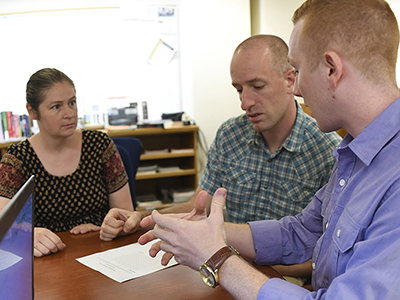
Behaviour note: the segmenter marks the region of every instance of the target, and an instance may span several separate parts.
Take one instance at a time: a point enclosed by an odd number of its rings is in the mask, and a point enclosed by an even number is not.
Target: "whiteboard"
[[[1,101],[0,110],[11,110],[16,113],[25,113],[25,93],[26,83],[31,75],[41,68],[54,67],[64,72],[74,81],[77,91],[79,115],[82,116],[96,106],[100,112],[106,112],[109,107],[122,107],[136,101],[140,109],[142,100],[147,102],[150,119],[160,119],[162,113],[178,112],[182,110],[180,80],[178,19],[178,10],[176,6],[165,7],[153,6],[132,7],[98,8],[47,11],[1,16],[0,21],[2,66],[0,70],[0,97]],[[149,58],[160,40],[174,50],[168,61],[161,61],[151,64]],[[174,13],[164,14],[162,8],[172,9]]]

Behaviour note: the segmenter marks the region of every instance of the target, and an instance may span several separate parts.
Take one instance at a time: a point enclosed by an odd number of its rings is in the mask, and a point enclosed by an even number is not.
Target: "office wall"
[[[154,66],[146,61],[160,37],[176,48],[177,33],[165,35],[160,32],[156,17],[152,20],[135,19],[134,15],[121,8],[98,4],[91,6],[82,2],[77,8],[87,8],[89,9],[63,10],[74,4],[68,2],[69,6],[62,7],[47,4],[41,1],[35,1],[35,6],[29,3],[24,7],[7,7],[6,16],[0,19],[1,32],[3,44],[1,50],[3,59],[0,74],[1,82],[10,82],[0,90],[0,97],[4,99],[14,99],[23,102],[25,82],[33,72],[44,67],[54,67],[60,69],[72,78],[76,84],[79,110],[81,116],[92,111],[95,105],[101,114],[114,105],[118,107],[134,102],[158,99],[166,100],[156,106],[159,112],[167,109],[176,110],[180,109],[179,60],[177,55],[167,66]],[[12,13],[21,11],[32,11],[32,13]],[[4,109],[19,111],[17,107]],[[54,2],[60,5],[60,0]],[[21,4],[22,0],[15,3]]]
[[[252,34],[257,34],[261,33],[268,34],[274,34],[282,38],[286,42],[288,43],[293,26],[291,20],[293,13],[305,0],[287,0],[283,1],[267,0],[251,0],[251,8],[252,16],[251,20],[252,26]]]
[[[152,119],[160,118],[161,112],[170,112],[182,110],[189,114],[201,128],[209,145],[213,139],[217,128],[223,120],[241,113],[237,96],[230,83],[229,64],[232,52],[239,42],[250,35],[250,9],[248,0],[191,1],[177,0],[123,0],[119,1],[105,0],[2,0],[0,4],[0,14],[7,13],[72,8],[109,7],[109,9],[86,11],[68,11],[52,13],[40,13],[46,21],[39,25],[38,13],[10,15],[8,22],[0,22],[0,31],[9,51],[1,56],[3,60],[0,81],[3,86],[0,93],[1,102],[0,110],[12,110],[18,113],[25,113],[25,83],[32,73],[42,67],[53,66],[59,68],[65,72],[75,81],[79,103],[80,116],[95,102],[111,98],[117,102],[139,102],[145,100],[149,101],[149,114]],[[124,23],[125,36],[117,29],[111,32],[112,18],[117,19],[116,8],[142,5],[172,5],[178,8],[179,18],[176,46],[178,51],[168,67],[173,70],[165,71],[165,67],[155,70],[138,62],[131,62],[139,56],[144,57],[150,53],[154,43],[144,39],[150,34],[133,27],[125,28],[129,22]],[[122,58],[127,55],[127,48],[133,46],[126,41],[128,30],[133,31],[131,39],[141,38],[142,43],[138,50],[131,50],[131,60],[125,64]],[[94,50],[90,52],[87,48],[96,46],[102,56]],[[154,93],[156,99],[151,98]],[[176,78],[180,79],[177,85]]]
[[[209,147],[220,124],[226,119],[241,114],[240,102],[236,92],[231,83],[229,67],[232,54],[237,45],[243,40],[250,36],[250,7],[249,0],[215,0],[193,1],[184,0],[180,3],[181,11],[181,29],[180,34],[182,45],[182,75],[183,97],[184,111],[193,111],[193,118],[204,133]],[[192,109],[186,109],[185,105],[193,105]]]

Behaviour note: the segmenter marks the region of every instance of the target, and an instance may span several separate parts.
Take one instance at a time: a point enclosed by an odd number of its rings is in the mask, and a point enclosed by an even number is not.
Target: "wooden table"
[[[98,232],[81,235],[72,235],[67,232],[57,233],[67,246],[62,252],[39,258],[34,259],[34,278],[35,300],[50,300],[69,299],[78,300],[83,299],[87,300],[118,299],[143,299],[147,300],[160,299],[176,300],[181,299],[234,299],[221,285],[214,289],[206,286],[202,281],[198,272],[182,265],[178,265],[141,277],[127,281],[123,283],[119,283],[100,273],[76,261],[77,258],[136,242],[143,231],[129,236],[120,237],[110,242],[104,242],[99,239]],[[258,268],[271,277],[281,277],[272,267],[264,266]]]

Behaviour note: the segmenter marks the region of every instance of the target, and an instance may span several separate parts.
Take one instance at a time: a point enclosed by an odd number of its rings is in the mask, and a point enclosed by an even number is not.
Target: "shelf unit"
[[[0,142],[0,159],[5,154],[7,149],[11,144],[18,143],[25,139],[26,138],[19,138],[21,139],[17,139],[6,141]]]
[[[198,184],[197,142],[197,133],[199,129],[197,125],[184,125],[180,122],[174,122],[173,126],[167,129],[161,128],[147,128],[112,130],[106,131],[110,137],[127,137],[132,136],[140,139],[143,146],[143,153],[140,158],[140,165],[157,165],[163,167],[179,166],[182,170],[170,172],[157,172],[153,174],[137,174],[135,187],[137,196],[151,193],[155,194],[162,189],[179,188],[189,188],[195,190]],[[188,151],[178,152],[154,153],[154,151],[161,151],[167,149],[185,149]],[[146,149],[152,153],[145,154]]]

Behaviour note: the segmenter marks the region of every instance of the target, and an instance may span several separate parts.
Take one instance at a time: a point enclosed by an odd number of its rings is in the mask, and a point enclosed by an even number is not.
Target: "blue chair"
[[[119,152],[129,179],[129,184],[133,206],[136,210],[135,187],[135,178],[136,174],[140,161],[140,157],[142,150],[142,144],[140,140],[136,138],[132,137],[112,137],[113,140]]]

